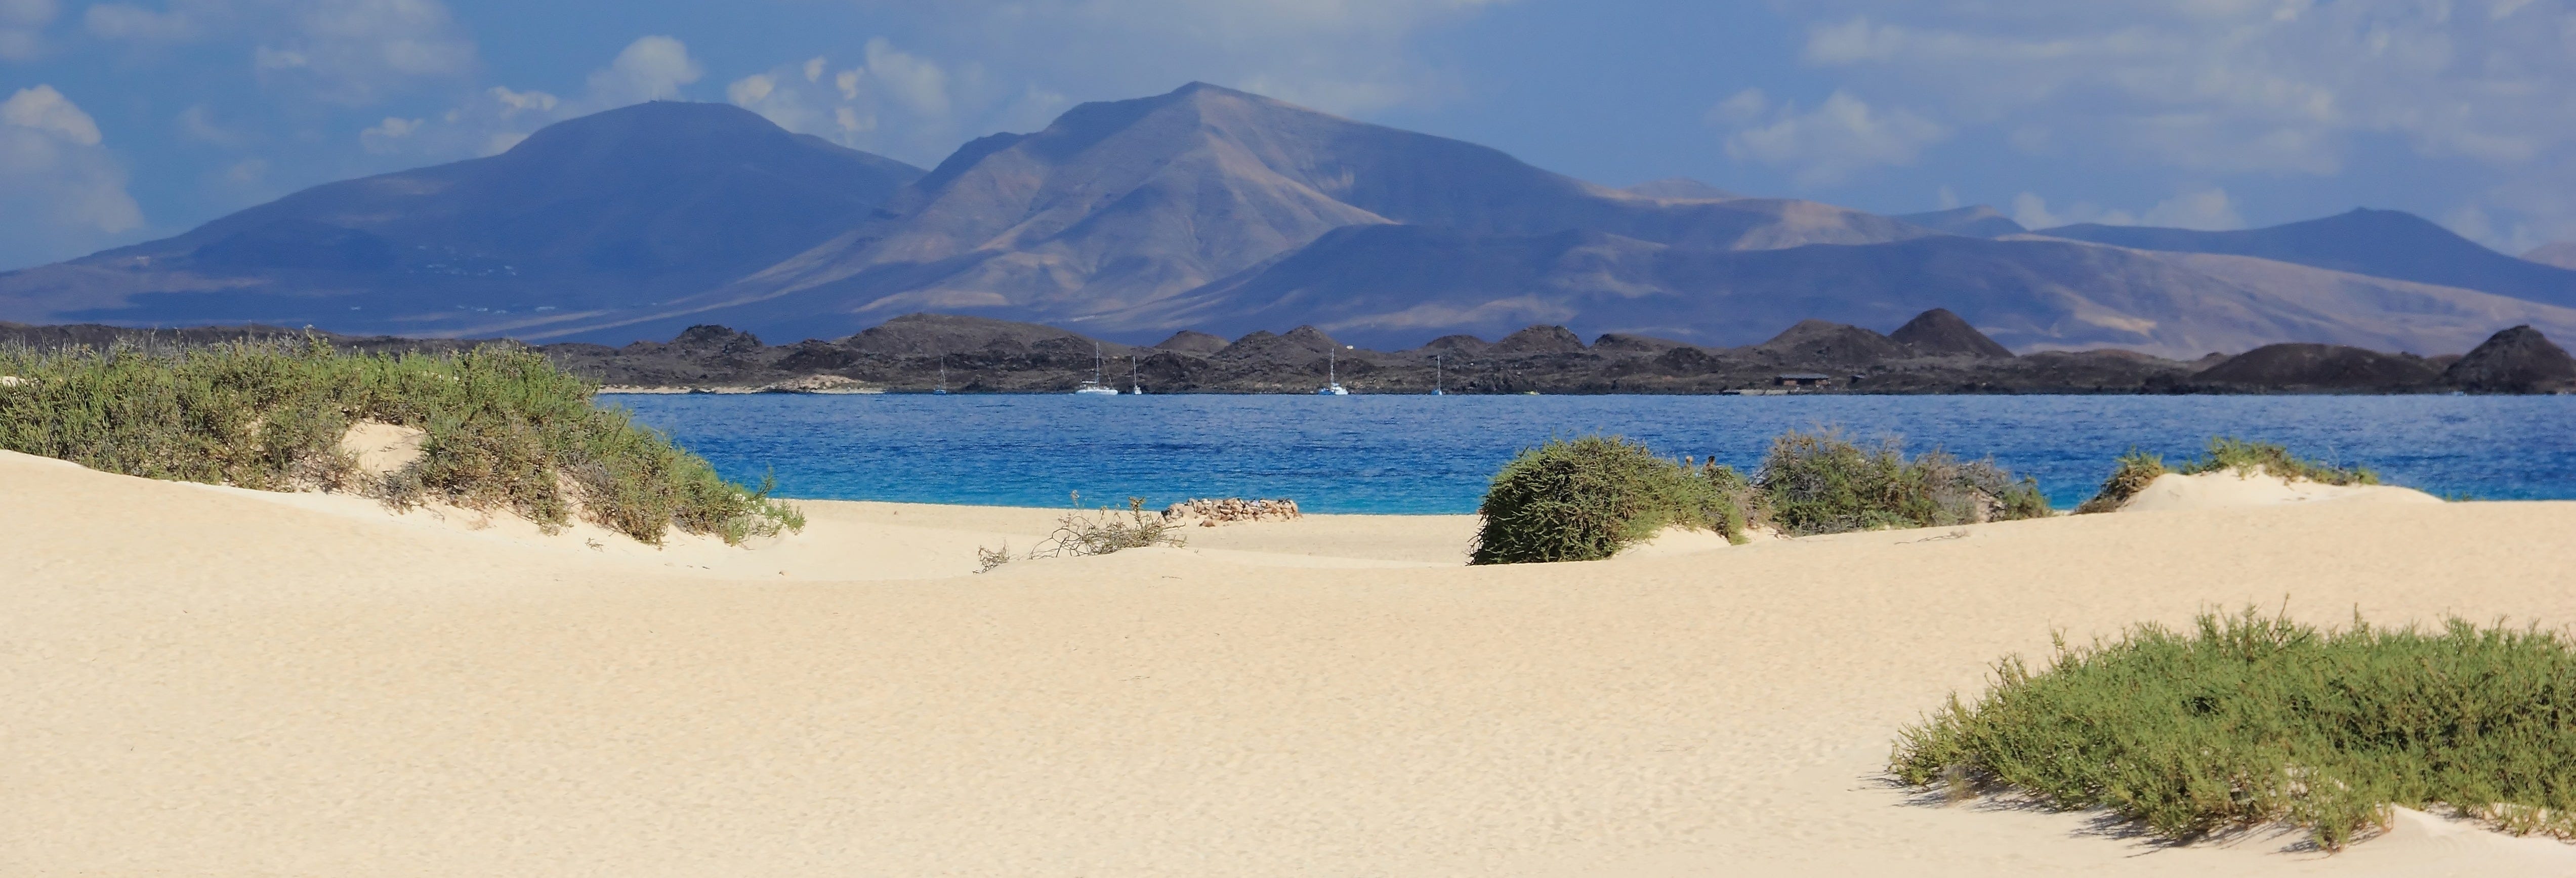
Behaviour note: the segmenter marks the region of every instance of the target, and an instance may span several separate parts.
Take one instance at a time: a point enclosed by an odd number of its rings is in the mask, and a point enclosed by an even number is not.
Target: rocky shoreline
[[[1150,393],[1307,394],[1335,379],[1354,394],[1627,394],[1816,393],[1931,394],[2560,393],[2576,391],[2576,359],[2529,326],[2508,328],[2467,354],[2423,356],[2334,345],[2289,343],[2183,362],[2125,350],[2045,351],[2015,355],[1946,310],[1935,309],[1890,333],[1810,319],[1754,346],[1713,348],[1639,335],[1607,334],[1587,343],[1561,326],[1534,326],[1493,342],[1453,335],[1404,352],[1347,347],[1312,327],[1226,339],[1185,330],[1154,346],[1122,345],[1047,326],[956,315],[911,314],[842,339],[770,346],[751,334],[719,326],[694,326],[668,342],[638,342],[621,347],[573,343],[534,346],[567,370],[593,378],[615,393],[1062,393],[1095,378],[1109,388]],[[0,343],[38,347],[136,348],[305,338],[307,331],[258,326],[147,330],[88,325],[38,326],[0,323]],[[443,352],[503,342],[314,334],[346,350]]]

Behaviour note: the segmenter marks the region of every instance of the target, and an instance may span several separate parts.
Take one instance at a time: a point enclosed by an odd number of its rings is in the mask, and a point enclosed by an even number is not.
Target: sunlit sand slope
[[[977,542],[1042,535],[1053,512],[817,503],[809,534],[704,565],[287,502],[0,457],[0,876],[1582,875],[2496,875],[2576,872],[2576,847],[2403,814],[2395,832],[2332,857],[2288,851],[2293,834],[2160,848],[2082,814],[1918,802],[1876,776],[1894,733],[2008,651],[2042,652],[2053,628],[2079,638],[2250,601],[2324,622],[2467,617],[2576,622],[2576,504],[2315,503],[2109,515],[1782,541],[1584,564],[1456,567],[1471,519],[1344,519],[1197,529],[1194,545],[968,574]]]

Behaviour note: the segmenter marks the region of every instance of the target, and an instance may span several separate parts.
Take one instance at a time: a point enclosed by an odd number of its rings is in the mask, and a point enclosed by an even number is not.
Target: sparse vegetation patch
[[[2052,514],[2034,479],[2017,479],[1991,461],[1962,461],[1938,449],[1908,458],[1894,439],[1867,449],[1832,431],[1810,432],[1791,431],[1775,439],[1752,484],[1761,492],[1768,521],[1790,535],[1813,535],[1885,528],[1931,527],[2039,517]]]
[[[1163,514],[1146,510],[1143,498],[1129,497],[1125,509],[1115,510],[1105,507],[1088,513],[1080,508],[1078,491],[1070,494],[1073,508],[1058,520],[1057,528],[1028,553],[1014,557],[1006,545],[999,549],[978,548],[981,572],[987,572],[1017,559],[1035,559],[1105,555],[1128,549],[1160,545],[1180,548],[1186,543],[1177,526]]]
[[[2576,646],[2559,634],[2531,628],[2482,627],[2455,619],[2434,630],[2374,628],[2357,618],[2346,630],[2325,631],[2249,609],[2238,615],[2203,614],[2188,633],[2142,624],[2118,639],[2072,649],[2061,640],[2053,661],[2035,671],[2016,656],[1996,665],[1993,689],[1972,704],[1957,699],[1901,735],[1890,769],[1906,785],[1943,785],[1954,798],[2001,785],[2061,808],[2106,808],[2173,840],[2283,822],[2308,828],[2321,848],[2336,849],[2385,824],[2389,805],[2462,814],[2511,832],[2576,838]]]
[[[2170,471],[2164,464],[2160,456],[2140,450],[2134,449],[2116,459],[2115,470],[2095,496],[2080,504],[2075,511],[2079,514],[2086,514],[2116,511],[2143,490],[2158,477]]]
[[[752,490],[725,481],[703,460],[632,422],[624,412],[594,406],[595,384],[559,370],[537,352],[492,346],[446,355],[342,354],[317,338],[299,344],[231,343],[150,353],[134,350],[0,351],[0,373],[22,378],[0,394],[0,449],[69,460],[106,472],[270,490],[342,490],[378,497],[398,506],[434,501],[481,509],[506,509],[551,528],[581,517],[657,545],[668,528],[719,535],[729,542],[803,528],[802,514],[769,498],[770,484]],[[361,420],[424,431],[419,459],[390,474],[363,474],[340,441]]]
[[[2341,486],[2379,484],[2378,476],[2368,468],[2335,466],[2296,457],[2284,445],[2221,437],[2211,439],[2204,454],[2177,467],[2168,467],[2158,455],[2134,449],[2118,458],[2113,472],[2096,495],[2076,508],[2078,513],[2116,512],[2158,477],[2170,472],[2188,475],[2227,471],[2241,476],[2262,475]]]
[[[1519,455],[1497,474],[1479,509],[1483,522],[1471,554],[1471,564],[1488,564],[1599,560],[1671,526],[1717,531],[1733,540],[1741,537],[1746,511],[1732,502],[1714,473],[1724,467],[1695,468],[1656,455],[1643,445],[1616,437],[1588,436],[1569,441],[1555,440]]]
[[[2339,486],[2379,484],[2379,479],[2374,471],[2359,467],[2341,467],[2295,457],[2284,445],[2223,437],[2212,439],[2204,455],[2186,464],[2178,471],[2186,475],[2223,471],[2231,471],[2241,475],[2266,474],[2295,481],[2307,481]]]

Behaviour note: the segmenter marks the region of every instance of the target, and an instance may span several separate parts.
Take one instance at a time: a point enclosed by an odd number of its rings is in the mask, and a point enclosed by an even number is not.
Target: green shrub
[[[1762,491],[1769,521],[1787,534],[1812,535],[1884,528],[1928,527],[2047,516],[2052,513],[2034,480],[2017,480],[1990,461],[1963,462],[1937,449],[1909,459],[1892,439],[1873,449],[1862,447],[1833,432],[1810,433],[1793,431],[1775,439],[1753,483]]]
[[[706,462],[632,422],[626,413],[594,406],[595,386],[523,348],[485,347],[447,356],[345,355],[317,339],[298,346],[240,343],[147,354],[134,350],[0,351],[0,373],[21,379],[0,391],[0,449],[69,460],[107,472],[271,490],[337,489],[378,496],[397,506],[436,500],[473,508],[506,508],[552,529],[576,514],[656,545],[667,528],[720,535],[731,542],[803,527],[802,514],[768,498],[769,485],[753,491],[725,482]],[[362,476],[338,443],[350,426],[365,419],[425,430],[421,461],[381,479]]]
[[[1891,773],[1909,785],[1951,784],[1960,796],[1980,785],[2005,784],[2062,809],[2104,807],[2175,840],[2283,821],[2310,828],[2317,845],[2336,849],[2385,819],[2387,806],[2447,807],[2518,834],[2536,831],[2576,839],[2576,649],[2558,635],[2533,629],[2482,628],[2456,619],[2435,631],[2373,628],[2357,619],[2350,629],[2327,632],[2249,610],[2238,616],[2202,615],[2189,635],[2145,624],[2117,640],[2073,650],[2060,641],[2055,661],[2035,674],[2016,658],[1997,664],[1995,687],[1971,707],[1958,699],[1902,734],[1891,760]]]
[[[2186,475],[2229,470],[2241,475],[2266,474],[2292,480],[2303,480],[2332,485],[2374,485],[2380,482],[2374,471],[2361,467],[2343,468],[2297,458],[2282,445],[2225,438],[2213,438],[2204,456],[2188,463],[2179,470]]]
[[[2074,512],[2080,514],[2102,513],[2115,511],[2141,491],[2156,478],[2168,472],[2160,456],[2134,449],[2118,458],[2114,471],[2094,497],[2079,505]]]
[[[1521,453],[1498,473],[1478,509],[1483,522],[1470,556],[1473,564],[1528,563],[1603,559],[1670,526],[1716,531],[1732,539],[1740,538],[1745,514],[1722,494],[1719,483],[1733,471],[1714,466],[1698,470],[1656,455],[1644,446],[1616,437],[1589,436],[1569,441],[1556,440]]]

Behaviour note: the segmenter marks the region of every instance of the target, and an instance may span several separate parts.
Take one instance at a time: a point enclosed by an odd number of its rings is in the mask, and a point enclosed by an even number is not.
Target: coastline
[[[0,530],[17,538],[0,585],[14,611],[0,621],[0,726],[18,757],[0,767],[0,818],[22,830],[1,860],[13,874],[1008,874],[1799,875],[1905,864],[1926,875],[2381,875],[2567,872],[2576,846],[2403,813],[2393,832],[2327,858],[2265,833],[2179,846],[2152,844],[2078,813],[1925,801],[1880,779],[1893,733],[1957,690],[1975,691],[1993,659],[2214,608],[2282,605],[2312,621],[2432,622],[2448,615],[2562,626],[2576,621],[2576,503],[2306,503],[2065,517],[1921,531],[1866,532],[1565,564],[1469,568],[1436,558],[1472,531],[1472,517],[1341,516],[1191,529],[1189,545],[971,571],[971,547],[1042,535],[1059,509],[813,502],[809,532],[699,559],[682,549],[620,559],[568,535],[550,543],[233,491],[108,475],[53,461],[0,454]]]

